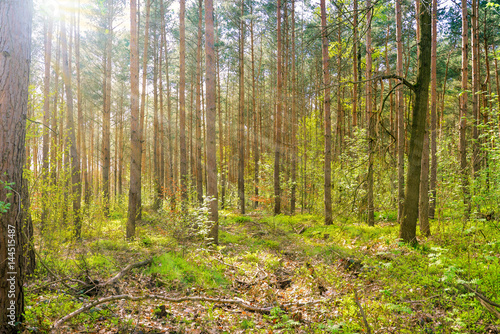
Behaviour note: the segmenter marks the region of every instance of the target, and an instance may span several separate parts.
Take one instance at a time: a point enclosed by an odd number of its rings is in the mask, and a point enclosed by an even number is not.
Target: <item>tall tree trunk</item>
[[[339,157],[342,153],[343,147],[343,132],[345,131],[344,118],[344,113],[342,103],[342,90],[345,88],[341,85],[337,85],[337,113],[336,136],[336,140],[337,142],[334,156],[333,158]],[[337,5],[337,81],[340,82],[342,75],[342,14],[342,4]]]
[[[205,47],[206,57],[206,113],[207,117],[206,126],[207,130],[206,143],[207,169],[207,192],[210,202],[209,206],[210,214],[210,219],[213,223],[209,235],[213,243],[218,244],[218,214],[217,173],[216,150],[216,129],[215,125],[216,121],[216,83],[215,62],[213,8],[213,0],[205,0],[205,25],[206,43]]]
[[[292,96],[291,117],[292,124],[291,125],[291,148],[292,152],[291,157],[291,190],[290,211],[293,216],[295,214],[296,206],[296,185],[297,181],[296,179],[297,151],[297,129],[298,125],[297,118],[297,108],[296,104],[297,90],[296,76],[295,43],[295,0],[292,0],[291,27],[291,63],[292,90],[291,92]]]
[[[153,56],[154,54],[153,69],[153,100],[154,98],[153,107],[153,130],[154,134],[153,147],[153,153],[154,167],[153,171],[154,175],[154,197],[153,210],[158,211],[161,206],[161,185],[160,162],[161,139],[160,135],[158,99],[162,92],[158,92],[158,73],[160,68],[159,63],[159,58],[161,58],[158,54],[158,39],[157,34],[153,34],[154,43]]]
[[[281,213],[281,196],[280,173],[281,137],[282,99],[282,47],[281,24],[281,0],[278,0],[277,5],[277,76],[276,111],[275,123],[274,146],[274,154],[275,158],[274,165],[274,193],[275,199],[274,214],[276,215]]]
[[[472,137],[472,175],[475,180],[478,176],[478,173],[480,169],[481,162],[479,136],[480,114],[480,105],[479,96],[480,92],[479,83],[479,56],[478,51],[479,45],[478,30],[478,23],[479,5],[478,0],[472,0],[471,32],[472,66],[472,114],[473,118]]]
[[[131,152],[130,175],[129,200],[128,207],[128,218],[126,232],[126,238],[130,240],[135,237],[135,223],[139,213],[141,204],[140,200],[141,184],[141,151],[142,147],[141,142],[141,130],[139,104],[139,62],[138,51],[137,20],[137,5],[136,0],[130,0],[130,35],[130,66],[131,108]]]
[[[436,200],[437,165],[437,15],[438,9],[437,4],[437,0],[432,0],[432,38],[431,61],[431,160],[429,192],[430,196],[429,209],[429,218],[434,219],[435,214]]]
[[[81,167],[82,183],[84,187],[83,191],[85,204],[90,204],[90,188],[88,171],[87,150],[86,144],[85,123],[83,113],[83,101],[81,85],[81,75],[80,52],[80,6],[78,9],[77,30],[75,34],[75,43],[77,87],[77,104],[78,126],[78,144],[79,154],[81,158]]]
[[[160,169],[160,191],[159,196],[162,201],[165,197],[165,193],[166,191],[165,187],[167,180],[167,174],[168,174],[165,170],[165,157],[166,153],[165,134],[164,101],[163,77],[162,73],[163,63],[162,51],[164,47],[166,50],[165,21],[165,17],[164,6],[163,2],[160,2],[160,11],[161,19],[160,34],[161,36],[159,54],[159,81],[160,103]]]
[[[51,137],[50,157],[51,179],[53,184],[55,184],[57,180],[58,166],[58,152],[62,147],[58,140],[58,126],[57,122],[58,118],[58,109],[59,87],[60,56],[61,43],[60,38],[57,44],[56,57],[54,69],[55,74],[54,87],[54,97],[53,110],[51,120],[51,126],[52,130]]]
[[[245,154],[244,135],[244,118],[245,114],[244,110],[245,106],[244,93],[245,93],[244,84],[244,52],[245,34],[244,11],[244,0],[241,0],[240,15],[240,30],[239,63],[239,99],[238,134],[238,193],[240,213],[245,215],[245,202],[244,179]]]
[[[44,54],[45,58],[44,65],[45,63],[44,72],[44,94],[43,117],[43,123],[48,125],[50,121],[50,67],[52,51],[52,37],[53,21],[50,15],[47,15],[44,27],[44,47],[45,51]],[[49,158],[50,138],[50,134],[48,130],[44,128],[43,133],[42,162],[42,177],[45,182],[49,182]],[[46,226],[48,213],[47,211],[48,199],[44,199],[42,202],[41,225],[42,234]]]
[[[373,12],[371,0],[367,0],[367,7],[368,11],[367,20],[366,45],[366,81],[367,79],[366,88],[366,109],[368,124],[368,156],[369,154],[367,177],[367,222],[369,226],[374,226],[374,201],[373,186],[374,182],[373,177],[373,169],[375,149],[375,131],[376,113],[373,112],[372,93],[372,84],[371,80],[372,72],[372,45],[371,28],[372,14]]]
[[[201,86],[202,82],[201,75],[202,59],[201,61],[202,53],[202,0],[199,0],[199,9],[198,13],[199,17],[198,24],[197,48],[196,67],[196,171],[197,179],[196,177],[197,199],[200,204],[204,203],[203,202],[203,181],[202,158],[202,145],[201,122]]]
[[[328,47],[329,45],[327,35],[328,37],[326,18],[326,11],[325,0],[321,0],[320,4],[321,12],[321,23],[322,45],[322,62],[323,74],[324,96],[324,197],[325,219],[325,224],[328,225],[332,224],[333,220],[332,215],[331,182],[331,162],[332,156],[331,149],[332,151],[331,134],[331,118],[330,107],[331,101],[329,84],[330,85],[329,61]]]
[[[352,126],[353,128],[357,127],[358,123],[358,113],[357,109],[358,105],[358,82],[357,84],[358,78],[358,45],[358,0],[353,0],[353,50],[352,48],[353,56],[353,79],[354,85],[353,83],[352,100]]]
[[[108,31],[106,41],[105,53],[104,88],[103,130],[102,151],[102,180],[104,215],[109,216],[110,190],[110,163],[111,157],[110,134],[111,104],[111,90],[112,58],[112,49],[113,29],[112,25],[113,15],[113,0],[107,0],[107,6],[108,4],[107,13],[108,14],[107,21]]]
[[[252,89],[252,104],[253,126],[253,147],[254,169],[254,209],[258,208],[258,203],[259,190],[258,186],[259,180],[259,144],[258,146],[259,135],[258,112],[256,90],[255,65],[254,44],[254,20],[253,17],[250,24],[251,46],[251,55]],[[253,5],[250,6],[251,14],[253,16]]]
[[[165,47],[165,72],[166,76],[167,98],[167,132],[168,144],[167,142],[168,150],[168,167],[167,188],[168,196],[170,196],[170,204],[171,210],[175,210],[176,204],[176,174],[174,171],[174,156],[173,131],[172,114],[171,101],[170,84],[168,54],[168,45],[166,42]]]
[[[117,142],[118,148],[118,192],[120,204],[122,199],[123,191],[123,183],[124,147],[124,104],[125,84],[122,80],[121,87],[121,94],[120,99],[118,131],[119,132],[118,143]]]
[[[403,212],[403,220],[400,227],[399,237],[405,242],[410,243],[417,243],[416,234],[416,226],[418,215],[422,151],[426,124],[428,105],[428,91],[430,79],[431,65],[431,21],[430,4],[429,0],[421,0],[419,15],[420,17],[419,21],[420,31],[419,40],[420,50],[418,60],[418,67],[417,80],[413,87],[415,94],[413,105],[412,121],[409,148],[409,166],[407,175],[407,179]]]
[[[495,76],[496,88],[497,92],[496,93],[498,101],[498,105],[497,107],[499,111],[500,109],[500,83],[498,61],[498,57],[496,53],[496,49],[492,46],[494,54],[495,68]],[[500,134],[500,113],[499,115],[498,124],[499,132]]]
[[[185,99],[186,72],[185,67],[186,50],[185,31],[185,0],[180,0],[180,35],[179,78],[179,128],[180,172],[180,185],[182,204],[184,210],[187,206],[187,201],[188,197],[187,190],[187,181],[188,176],[187,165],[186,136],[186,113],[185,108],[186,104]]]
[[[144,32],[144,40],[142,72],[142,86],[140,108],[140,122],[139,126],[140,132],[139,131],[140,139],[140,147],[141,157],[139,162],[139,169],[141,176],[146,173],[146,150],[143,146],[143,143],[147,143],[144,136],[148,134],[144,131],[147,124],[145,124],[145,117],[147,101],[146,91],[147,77],[147,62],[148,58],[149,36],[150,10],[151,4],[151,0],[146,0],[146,18]],[[142,219],[142,190],[140,185],[138,192],[137,198],[138,204],[138,210],[136,214],[138,220]]]
[[[396,91],[397,136],[398,168],[398,221],[401,225],[403,218],[404,190],[405,183],[404,182],[404,160],[405,146],[404,103],[403,88],[400,84]],[[401,77],[403,76],[403,53],[402,30],[401,0],[396,0],[396,24],[397,54],[397,61],[396,74]]]
[[[22,198],[23,188],[27,189],[26,181],[23,177],[23,169],[26,161],[25,148],[26,121],[28,104],[29,69],[31,54],[32,2],[28,0],[18,1],[0,1],[0,8],[0,57],[0,63],[3,67],[0,71],[0,143],[0,198],[7,206],[7,212],[2,212],[0,222],[0,276],[2,280],[0,287],[0,332],[8,334],[21,332],[24,320],[24,291],[23,287],[24,271],[24,248],[26,240],[22,236],[23,226],[29,204],[28,198]]]
[[[67,133],[66,140],[66,145],[69,146],[69,150],[71,161],[71,178],[73,201],[73,210],[75,230],[75,235],[77,239],[81,239],[81,220],[80,216],[81,198],[81,185],[80,162],[79,155],[76,146],[76,139],[73,115],[73,95],[71,83],[71,73],[69,64],[68,49],[68,44],[66,38],[65,22],[62,18],[61,25],[61,36],[63,63],[63,75],[66,94],[67,119],[66,128]]]
[[[467,167],[466,133],[467,123],[466,124],[467,110],[467,104],[468,96],[467,92],[468,78],[468,32],[467,9],[467,0],[462,0],[462,78],[461,89],[463,93],[460,96],[460,111],[459,134],[460,169],[462,182],[461,183],[464,200],[465,210],[465,219],[468,219],[470,212],[470,200],[469,185]]]

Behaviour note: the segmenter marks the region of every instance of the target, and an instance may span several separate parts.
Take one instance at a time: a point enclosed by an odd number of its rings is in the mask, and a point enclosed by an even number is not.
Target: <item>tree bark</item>
[[[0,72],[0,171],[0,199],[6,207],[6,212],[0,212],[0,276],[2,280],[0,287],[0,333],[17,333],[22,331],[22,324],[24,320],[24,297],[23,280],[24,261],[22,229],[29,202],[21,203],[22,199],[20,193],[27,182],[23,177],[23,170],[26,159],[25,149],[26,120],[28,104],[28,93],[31,50],[32,2],[28,0],[18,1],[0,1],[0,8],[0,56],[0,62],[2,66]]]
[[[281,213],[281,196],[280,173],[281,138],[282,98],[282,47],[281,24],[281,0],[278,0],[277,5],[277,85],[276,100],[275,123],[274,148],[274,195],[275,199],[274,214],[276,215]]]
[[[239,68],[239,97],[238,130],[238,193],[240,213],[245,215],[245,202],[244,179],[245,153],[244,121],[245,115],[244,107],[245,109],[244,68],[244,52],[245,34],[244,11],[244,0],[241,0],[240,15],[240,23]]]
[[[373,9],[372,8],[371,0],[367,0],[367,8],[368,12],[367,17],[366,48],[366,81],[367,79],[366,88],[366,107],[368,131],[368,160],[367,183],[367,222],[369,226],[374,226],[374,202],[373,185],[374,187],[373,171],[375,143],[375,131],[376,113],[373,112],[372,91],[372,84],[371,80],[372,72],[372,48],[371,25]]]
[[[50,15],[47,15],[44,27],[44,48],[45,50],[44,55],[45,59],[44,76],[44,93],[43,116],[43,124],[50,124],[50,69],[52,50],[52,37],[53,21]],[[48,129],[43,129],[42,163],[42,177],[45,182],[49,182],[49,162],[50,134]],[[44,199],[42,202],[42,210],[40,222],[42,234],[47,224],[47,218],[48,214],[47,210],[48,200]]]
[[[185,65],[186,51],[185,28],[185,0],[180,0],[180,40],[179,71],[179,128],[180,172],[180,187],[183,210],[186,209],[188,197],[187,190],[187,181],[188,176],[187,165],[186,134],[186,117],[185,104],[186,106],[185,97],[186,74]]]
[[[113,17],[113,0],[107,0],[107,31],[105,51],[105,56],[104,81],[103,88],[104,92],[103,121],[102,157],[102,174],[103,204],[104,213],[107,217],[109,214],[110,192],[110,176],[111,144],[110,140],[111,100],[111,90],[112,58],[112,49],[113,29],[112,25]]]
[[[419,15],[419,27],[420,25],[418,67],[417,80],[414,86],[415,97],[413,103],[412,121],[411,128],[409,148],[409,165],[407,175],[407,182],[405,192],[405,198],[403,212],[403,219],[400,228],[399,236],[404,242],[417,244],[416,233],[416,226],[418,215],[418,211],[422,152],[425,130],[428,106],[428,91],[430,79],[431,63],[431,21],[430,4],[429,0],[421,0]]]
[[[218,244],[218,200],[217,177],[216,144],[216,97],[216,84],[215,61],[214,36],[213,5],[213,0],[205,0],[205,36],[206,43],[205,47],[206,57],[206,114],[207,118],[206,125],[207,130],[206,143],[207,169],[207,194],[210,201],[209,208],[210,220],[212,224],[209,235],[213,243]]]
[[[291,189],[290,212],[294,216],[296,209],[296,205],[297,169],[297,131],[298,124],[297,117],[297,91],[295,49],[295,0],[292,0],[291,5],[291,63],[291,71],[292,83],[291,92],[292,96],[291,117],[291,157]]]
[[[431,162],[430,173],[429,196],[430,194],[429,203],[429,218],[434,219],[435,214],[436,200],[437,163],[437,13],[438,9],[437,4],[437,0],[432,0],[432,37],[431,60],[431,149]]]
[[[80,161],[76,139],[73,113],[73,95],[71,83],[71,73],[69,65],[68,46],[66,38],[66,32],[64,19],[61,20],[61,36],[63,63],[63,76],[66,94],[67,119],[66,128],[67,133],[66,140],[67,148],[69,145],[69,150],[71,162],[71,178],[73,201],[73,209],[75,232],[76,239],[81,239],[81,214],[80,210],[81,206],[81,184]]]
[[[331,105],[330,88],[329,58],[328,49],[329,44],[327,36],[328,36],[326,17],[326,11],[325,0],[321,0],[320,4],[321,14],[322,55],[323,83],[324,87],[324,197],[325,219],[325,224],[329,225],[333,223],[332,212],[331,187],[331,162],[332,156],[331,149],[332,151],[331,134],[331,122],[330,103]]]
[[[139,66],[138,47],[137,24],[137,5],[136,0],[130,0],[130,24],[131,28],[130,47],[130,62],[131,112],[131,152],[130,175],[129,200],[128,207],[128,218],[126,232],[126,238],[130,240],[135,237],[135,223],[140,210],[141,203],[140,200],[141,176],[141,151],[142,147],[141,142],[141,130],[139,104]]]
[[[466,119],[467,115],[467,105],[468,95],[467,91],[468,83],[468,32],[467,9],[467,0],[462,0],[462,76],[460,100],[460,111],[459,134],[459,151],[460,161],[461,183],[464,205],[465,205],[464,218],[468,219],[471,210],[470,205],[469,181],[467,167],[466,133],[467,125]]]
[[[403,207],[405,195],[404,192],[404,161],[405,145],[404,104],[403,89],[402,85],[399,85],[396,91],[397,136],[398,168],[398,221],[401,225],[403,218]],[[397,61],[396,74],[401,77],[403,76],[403,54],[402,29],[401,0],[396,0],[396,28],[397,50]]]
[[[472,0],[471,32],[472,66],[472,114],[473,118],[472,135],[472,176],[475,180],[478,176],[481,165],[480,145],[479,138],[480,114],[480,105],[479,96],[480,92],[479,81],[479,51],[478,24],[479,4],[479,0]]]
[[[421,233],[426,236],[430,236],[429,215],[429,147],[429,134],[427,128],[424,135],[421,167],[420,184],[420,192],[419,209],[418,213]]]
[[[203,181],[202,158],[202,145],[201,122],[201,86],[202,82],[201,75],[202,59],[201,61],[202,53],[202,0],[199,0],[199,12],[197,44],[196,71],[196,141],[196,179],[197,199],[200,206],[203,202]]]
[[[358,0],[353,0],[353,50],[352,48],[353,56],[353,79],[354,85],[353,83],[352,100],[352,126],[353,128],[357,127],[358,123],[358,113],[357,109],[358,105],[358,72]]]

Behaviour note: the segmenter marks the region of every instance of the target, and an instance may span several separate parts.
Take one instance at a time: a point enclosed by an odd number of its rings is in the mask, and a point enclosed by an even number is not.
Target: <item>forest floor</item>
[[[373,227],[352,223],[324,226],[321,217],[306,215],[272,217],[260,214],[238,215],[223,211],[220,221],[220,246],[207,248],[203,239],[186,226],[193,226],[193,222],[178,224],[174,216],[145,213],[134,242],[124,241],[125,220],[120,214],[101,222],[86,222],[88,231],[81,242],[54,238],[41,244],[39,254],[43,265],[26,286],[26,333],[48,333],[58,320],[93,301],[93,306],[59,324],[58,332],[65,333],[362,333],[500,333],[500,314],[494,303],[500,304],[500,223],[491,221],[476,221],[464,227],[462,223],[432,221],[433,236],[419,239],[419,246],[413,247],[397,242],[398,224],[381,220]],[[125,266],[152,258],[152,263],[139,263],[135,269],[122,271]],[[155,295],[172,299],[153,299]],[[180,301],[184,296],[192,299]]]

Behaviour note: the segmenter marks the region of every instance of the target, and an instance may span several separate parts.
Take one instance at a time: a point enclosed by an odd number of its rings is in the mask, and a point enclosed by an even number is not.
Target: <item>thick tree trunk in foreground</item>
[[[24,320],[24,299],[23,280],[24,261],[22,229],[29,203],[21,203],[21,194],[26,182],[23,178],[23,169],[26,157],[25,147],[26,120],[28,105],[29,70],[31,58],[31,40],[32,2],[27,0],[17,1],[0,1],[0,51],[0,62],[1,66],[0,77],[0,201],[9,206],[2,208],[8,211],[0,213],[0,276],[2,281],[0,285],[0,333],[16,333],[21,331],[21,327]],[[6,188],[9,184],[12,190]]]
[[[425,130],[428,106],[428,91],[430,79],[431,63],[431,21],[430,4],[429,0],[421,0],[420,10],[419,14],[420,18],[420,34],[419,39],[420,51],[418,59],[418,69],[417,80],[414,86],[415,98],[414,98],[409,150],[409,163],[403,213],[403,218],[400,228],[399,236],[404,242],[413,243],[417,243],[416,236],[416,226],[418,215],[419,194],[422,152]]]
[[[330,106],[331,102],[329,85],[330,85],[329,65],[328,62],[329,59],[328,48],[326,12],[325,0],[321,0],[320,4],[321,10],[321,20],[322,42],[322,61],[323,75],[324,95],[324,176],[324,197],[325,219],[325,224],[328,225],[332,224],[332,211],[331,188],[331,152],[332,148],[331,137],[331,121]]]
[[[210,218],[212,225],[209,235],[213,243],[218,244],[218,201],[217,178],[216,145],[216,130],[215,126],[216,120],[216,86],[215,57],[214,41],[213,0],[205,0],[205,22],[206,44],[205,48],[206,52],[206,112],[207,119],[206,124],[207,129],[206,144],[207,168],[207,192],[210,202],[209,206],[210,214]]]

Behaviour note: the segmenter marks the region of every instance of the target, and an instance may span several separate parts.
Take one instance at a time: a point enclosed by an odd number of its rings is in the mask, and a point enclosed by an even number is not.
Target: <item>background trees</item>
[[[115,1],[82,5],[83,11],[65,13],[66,44],[61,17],[53,15],[35,18],[35,33],[41,35],[45,25],[45,42],[36,44],[34,55],[41,60],[32,70],[33,88],[31,118],[37,122],[30,127],[27,167],[36,175],[45,175],[40,183],[33,180],[32,203],[44,209],[32,211],[36,227],[62,220],[77,224],[81,215],[83,234],[96,214],[125,210],[121,196],[128,190],[128,238],[134,237],[134,221],[141,218],[142,208],[156,212],[188,212],[202,206],[203,195],[219,199],[217,209],[251,208],[276,214],[301,212],[324,213],[326,224],[340,219],[359,220],[372,224],[381,219],[403,219],[403,205],[414,192],[414,174],[404,179],[404,165],[410,170],[413,157],[410,130],[417,122],[415,104],[421,100],[406,84],[417,81],[419,64],[415,54],[417,43],[424,43],[417,34],[415,5],[404,0],[389,3],[348,1],[331,3],[244,1],[235,6],[228,1],[215,1],[211,15],[206,4],[192,1],[176,4],[151,2],[131,3],[129,19],[123,3]],[[446,212],[468,212],[472,216],[492,211],[498,195],[496,184],[496,146],[499,124],[496,114],[498,109],[497,26],[492,23],[499,17],[494,5],[474,1],[473,7],[440,4],[434,7],[434,56],[430,126],[430,176],[422,174],[422,181],[429,179],[430,198],[421,200],[430,204],[430,217],[439,218]],[[61,206],[57,208],[45,195],[49,191],[59,191]],[[208,17],[213,19],[213,50],[210,50]],[[76,105],[74,124],[67,127],[72,105]],[[77,94],[62,95],[64,87]],[[468,81],[475,83],[473,95]],[[51,13],[64,12],[62,6]],[[461,175],[459,188],[455,175]],[[475,14],[470,26],[468,16]]]

